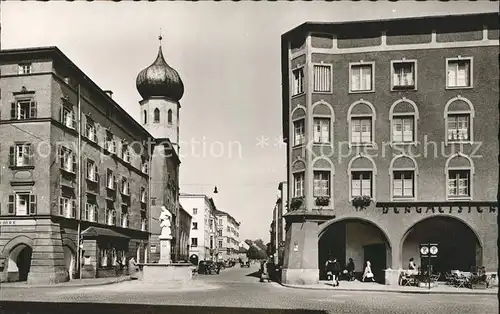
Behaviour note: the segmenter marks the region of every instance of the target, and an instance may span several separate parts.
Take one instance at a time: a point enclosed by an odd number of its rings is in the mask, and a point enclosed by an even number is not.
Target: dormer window
[[[32,72],[32,64],[30,63],[26,63],[22,64],[19,64],[18,67],[18,74],[31,74]]]

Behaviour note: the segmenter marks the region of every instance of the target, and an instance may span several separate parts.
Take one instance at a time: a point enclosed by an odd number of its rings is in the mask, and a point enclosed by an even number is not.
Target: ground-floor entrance
[[[19,244],[11,250],[8,260],[7,271],[7,281],[27,281],[30,270],[31,264],[32,249],[29,245],[23,244]]]
[[[377,282],[383,283],[385,279],[384,270],[389,267],[391,250],[387,237],[381,229],[372,223],[365,220],[357,219],[348,219],[331,223],[320,236],[318,243],[318,263],[320,275],[320,279],[326,279],[326,275],[325,266],[328,259],[337,259],[343,271],[345,269],[350,258],[354,261],[356,278],[362,279],[363,273],[368,262],[370,262],[372,271]]]

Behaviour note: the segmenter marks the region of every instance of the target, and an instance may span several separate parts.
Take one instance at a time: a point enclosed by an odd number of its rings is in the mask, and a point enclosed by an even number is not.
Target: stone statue
[[[172,238],[171,227],[171,223],[172,215],[168,209],[166,207],[162,206],[162,211],[159,218],[160,222],[161,232],[160,238]]]

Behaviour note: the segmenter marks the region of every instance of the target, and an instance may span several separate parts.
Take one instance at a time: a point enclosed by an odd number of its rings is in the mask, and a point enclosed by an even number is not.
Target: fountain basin
[[[181,282],[188,282],[192,280],[192,271],[195,266],[189,263],[171,263],[167,264],[155,263],[147,263],[142,265],[143,271],[141,281],[147,283],[158,283]]]

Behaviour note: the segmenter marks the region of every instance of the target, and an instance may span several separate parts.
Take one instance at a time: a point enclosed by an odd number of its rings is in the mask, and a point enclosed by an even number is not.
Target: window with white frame
[[[128,206],[124,205],[122,205],[121,223],[121,227],[124,228],[128,228],[129,226],[129,219]]]
[[[113,207],[112,202],[110,205],[110,202],[107,202],[106,215],[106,224],[109,225],[116,225],[116,211]]]
[[[141,159],[141,170],[144,174],[148,174],[149,170],[149,168],[148,159],[146,157],[142,156]]]
[[[95,143],[97,143],[97,134],[96,125],[94,121],[88,115],[86,118],[85,135],[88,139]]]
[[[8,195],[8,214],[11,215],[21,216],[32,215],[36,215],[37,211],[37,202],[36,195],[29,192],[17,192]]]
[[[10,147],[9,156],[9,167],[26,167],[33,166],[33,161],[32,154],[33,146],[29,143],[20,143],[14,145]]]
[[[331,143],[330,142],[330,118],[314,118],[314,143],[325,144]]]
[[[414,142],[414,116],[396,116],[392,118],[392,122],[393,142]]]
[[[373,90],[373,64],[350,64],[350,92],[364,92]]]
[[[470,114],[466,113],[467,114],[457,114],[449,113],[447,119],[447,133],[448,141],[455,142],[466,141],[470,141]]]
[[[85,207],[84,220],[92,222],[98,222],[98,215],[97,204],[87,201],[87,204],[86,202]]]
[[[414,170],[402,171],[395,170],[393,173],[393,196],[396,198],[412,198],[415,196],[414,187]]]
[[[61,113],[60,120],[63,125],[71,129],[76,129],[76,121],[75,114],[72,108],[71,108],[64,106],[61,109]]]
[[[76,218],[76,209],[77,211],[76,205],[76,201],[74,198],[64,197],[59,197],[59,215],[68,218]]]
[[[468,169],[466,170],[448,170],[448,195],[451,197],[470,197],[470,175],[471,171]]]
[[[357,117],[355,118],[351,118],[351,143],[360,144],[365,144],[372,143],[372,117]]]
[[[92,159],[87,159],[86,170],[86,179],[87,179],[92,182],[97,182],[98,180],[98,170],[95,161],[91,160]]]
[[[313,173],[314,177],[313,184],[313,196],[316,197],[329,197],[330,195],[330,171],[314,171]]]
[[[130,188],[128,180],[126,177],[122,177],[121,184],[121,194],[126,195],[130,195]]]
[[[140,199],[141,203],[147,203],[147,194],[146,189],[145,187],[141,187],[140,194]]]
[[[304,195],[304,184],[305,176],[304,172],[293,173],[294,185],[294,197],[303,197]]]
[[[313,71],[314,73],[314,92],[331,92],[331,88],[332,84],[331,79],[332,75],[331,70],[331,66],[329,65],[314,65]]]
[[[33,64],[29,63],[18,64],[18,74],[31,74],[32,72],[32,65]]]
[[[122,143],[121,156],[122,160],[129,164],[130,161],[130,153],[129,148],[127,143],[123,142]]]
[[[305,143],[305,121],[304,119],[300,119],[293,122],[294,128],[294,146],[301,145]]]
[[[60,157],[60,165],[61,169],[67,172],[74,173],[76,172],[76,167],[77,161],[76,154],[70,149],[66,147],[60,147],[59,153]]]
[[[299,68],[292,71],[293,81],[293,95],[297,95],[303,93],[304,91],[304,70],[303,68]]]
[[[451,88],[468,87],[472,86],[472,68],[471,63],[472,59],[467,59],[458,58],[454,59],[447,59],[447,87]]]
[[[116,180],[112,170],[111,169],[107,169],[106,182],[106,187],[111,190],[114,190],[116,187]]]
[[[372,197],[372,171],[351,171],[351,191],[352,197],[361,196],[368,196]]]
[[[11,103],[11,110],[10,112],[11,116],[11,120],[17,120],[32,119],[37,117],[37,106],[36,102],[32,99],[19,99],[14,102]]]
[[[392,61],[392,89],[411,89],[415,88],[416,74],[416,65],[415,61]]]
[[[111,132],[107,131],[106,136],[105,144],[105,148],[108,152],[113,153],[117,152],[116,151],[116,144],[114,140],[114,136]]]

